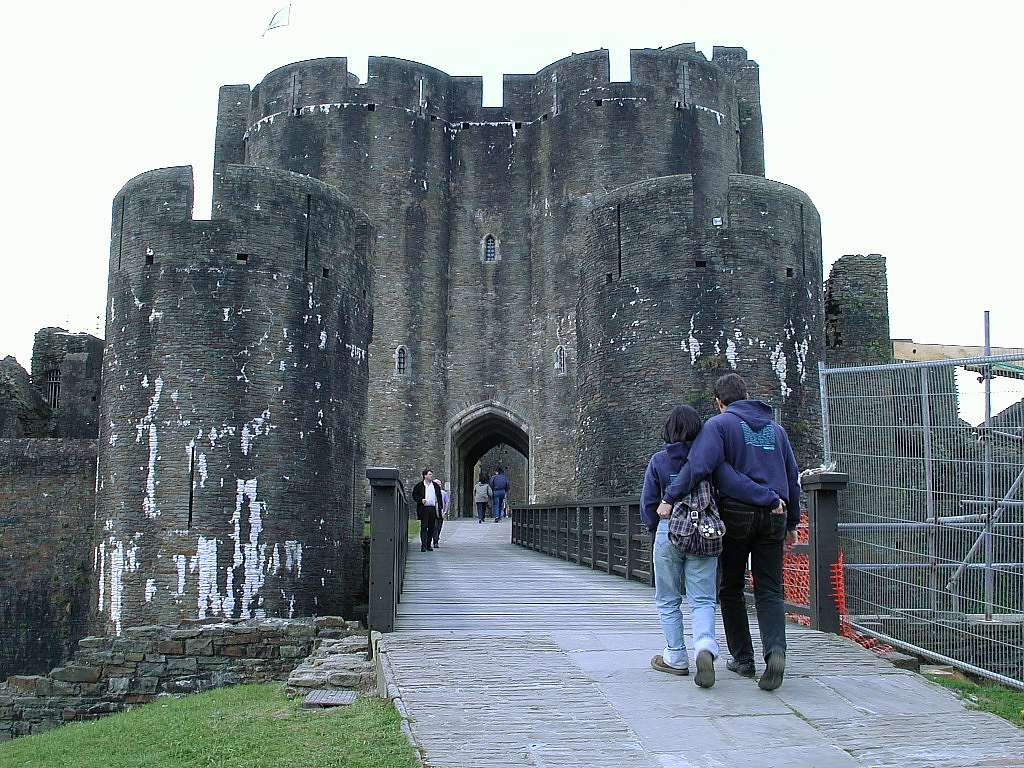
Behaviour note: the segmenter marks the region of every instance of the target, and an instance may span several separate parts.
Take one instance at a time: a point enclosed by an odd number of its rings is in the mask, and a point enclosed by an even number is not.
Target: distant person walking
[[[423,479],[415,485],[412,491],[412,497],[416,504],[417,514],[420,524],[421,552],[433,551],[434,530],[442,508],[443,500],[441,485],[434,479],[434,475],[431,469],[425,468],[422,472]]]
[[[450,504],[450,492],[444,487],[444,483],[438,480],[438,483],[442,485],[442,502],[439,516],[435,522],[435,526],[433,532],[433,547],[438,549],[441,530],[448,515]]]
[[[483,523],[486,517],[492,502],[493,491],[484,472],[479,475],[479,480],[474,489],[474,500],[476,504],[479,523]]]
[[[507,494],[510,488],[510,484],[508,479],[504,474],[502,468],[498,467],[495,471],[491,479],[490,483],[493,493],[494,511],[495,515],[494,519],[497,523],[505,516],[504,503]]]
[[[718,492],[718,508],[726,527],[721,558],[722,574],[719,596],[727,642],[732,659],[726,667],[744,677],[755,677],[754,653],[744,595],[745,577],[748,557],[750,562],[758,623],[766,667],[757,685],[764,690],[774,690],[782,684],[786,662],[785,611],[782,581],[784,552],[797,545],[796,529],[800,518],[800,490],[796,460],[786,431],[772,419],[772,407],[761,401],[748,399],[747,383],[738,375],[732,372],[716,380],[714,393],[720,413],[707,421],[694,442],[686,462],[675,479],[663,493],[658,515],[671,514],[672,505],[702,479],[712,476]],[[730,468],[758,484],[741,486]]]

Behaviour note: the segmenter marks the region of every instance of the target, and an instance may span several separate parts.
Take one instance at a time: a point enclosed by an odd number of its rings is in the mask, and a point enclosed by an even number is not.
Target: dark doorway
[[[492,400],[468,408],[449,422],[450,456],[453,475],[452,489],[453,497],[452,504],[459,517],[472,517],[476,515],[473,500],[473,488],[477,481],[477,471],[484,471],[489,476],[499,461],[509,477],[512,488],[508,498],[514,503],[528,502],[530,484],[529,453],[530,446],[529,425],[505,406]]]

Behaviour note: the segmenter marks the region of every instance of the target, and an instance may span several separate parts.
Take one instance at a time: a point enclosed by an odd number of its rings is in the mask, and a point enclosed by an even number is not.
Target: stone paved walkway
[[[508,523],[447,522],[438,551],[411,554],[396,631],[379,639],[377,659],[390,692],[406,716],[413,737],[430,768],[468,768],[562,766],[609,768],[972,768],[979,766],[1024,766],[1024,731],[1001,719],[966,707],[955,695],[915,673],[901,670],[847,639],[790,624],[787,674],[783,686],[773,693],[759,690],[755,681],[738,677],[717,662],[718,681],[712,689],[697,688],[690,677],[669,676],[649,668],[650,657],[663,647],[650,588],[510,545]]]

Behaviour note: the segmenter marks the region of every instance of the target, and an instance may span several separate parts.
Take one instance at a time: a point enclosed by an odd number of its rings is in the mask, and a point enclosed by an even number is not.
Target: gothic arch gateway
[[[529,463],[531,436],[531,425],[507,406],[497,401],[490,400],[477,403],[456,414],[446,425],[445,461],[451,481],[452,507],[455,516],[466,517],[474,515],[473,488],[476,482],[474,467],[490,450],[500,445],[508,445],[527,459],[527,487],[533,486]]]

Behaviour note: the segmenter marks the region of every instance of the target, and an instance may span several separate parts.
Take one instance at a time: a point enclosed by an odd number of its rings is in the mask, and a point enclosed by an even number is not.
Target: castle
[[[572,55],[532,75],[505,75],[502,107],[483,107],[481,77],[455,77],[415,62],[373,56],[365,84],[349,72],[344,57],[304,61],[276,69],[259,84],[221,87],[216,131],[212,217],[194,221],[191,168],[157,169],[130,180],[114,199],[97,452],[92,623],[114,633],[128,626],[210,617],[347,613],[359,590],[367,466],[392,466],[413,482],[426,465],[451,484],[456,514],[469,514],[476,473],[504,463],[515,503],[636,494],[666,413],[681,401],[708,413],[711,382],[726,370],[742,371],[755,394],[771,402],[804,463],[819,461],[818,365],[825,353],[820,222],[811,200],[799,190],[765,178],[758,67],[741,48],[716,47],[710,61],[692,45],[631,51],[631,81],[610,83],[607,50]]]

